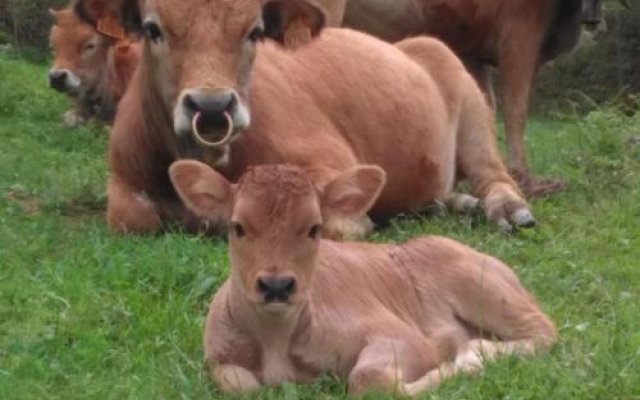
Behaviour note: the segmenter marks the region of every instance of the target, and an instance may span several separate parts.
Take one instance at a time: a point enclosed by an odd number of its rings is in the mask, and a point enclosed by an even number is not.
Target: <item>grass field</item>
[[[96,125],[74,129],[64,128],[60,122],[67,101],[45,87],[46,66],[26,64],[5,51],[0,59],[0,399],[229,399],[218,392],[202,371],[201,329],[209,298],[229,273],[224,241],[209,240],[176,232],[148,237],[116,237],[107,232],[102,215],[104,207],[106,128]],[[527,138],[532,161],[537,174],[566,178],[569,189],[553,198],[532,202],[539,223],[538,228],[508,236],[499,233],[479,217],[436,214],[428,217],[399,218],[371,239],[378,241],[400,241],[422,234],[444,234],[500,257],[511,265],[556,323],[561,337],[550,353],[535,359],[506,359],[490,365],[481,376],[455,378],[423,397],[437,399],[640,399],[640,116],[628,117],[612,111],[601,111],[582,118],[532,121]],[[263,399],[344,399],[345,387],[328,375],[309,387],[291,385],[263,391],[249,397]]]

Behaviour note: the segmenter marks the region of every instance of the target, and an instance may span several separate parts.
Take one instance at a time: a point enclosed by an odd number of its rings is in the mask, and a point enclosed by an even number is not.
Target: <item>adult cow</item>
[[[337,25],[341,24],[373,34],[388,41],[397,41],[410,36],[429,34],[441,39],[459,55],[493,102],[493,97],[490,68],[495,65],[499,72],[502,88],[502,101],[507,143],[508,164],[526,194],[534,196],[547,194],[561,189],[564,185],[561,180],[536,180],[531,177],[527,165],[524,141],[527,113],[531,89],[537,69],[542,64],[573,48],[577,44],[581,30],[581,22],[593,26],[600,22],[601,0],[358,0],[317,0],[331,12],[329,22]]]
[[[73,101],[73,108],[65,114],[64,120],[67,125],[72,126],[85,122],[92,117],[108,122],[112,121],[118,101],[122,98],[139,60],[141,45],[125,34],[115,16],[97,21],[97,26],[93,26],[80,18],[70,9],[56,10],[48,10],[54,19],[50,34],[50,44],[54,58],[48,77],[49,83],[51,87],[70,96]]]
[[[198,222],[178,199],[168,179],[167,168],[177,158],[197,158],[208,162],[234,181],[251,165],[286,162],[302,166],[310,172],[319,189],[347,168],[363,163],[379,164],[388,174],[389,181],[369,215],[383,217],[410,210],[450,194],[457,171],[468,177],[475,194],[482,199],[489,219],[504,227],[533,225],[534,218],[497,154],[491,114],[478,87],[459,60],[436,39],[419,38],[392,45],[356,31],[340,29],[327,30],[315,40],[323,27],[324,13],[309,0],[190,0],[186,1],[80,0],[74,9],[91,22],[119,7],[124,26],[145,35],[142,61],[119,107],[110,141],[107,221],[112,230],[120,232],[153,232],[161,228],[166,221],[177,220],[192,226]],[[325,235],[334,237],[361,236],[372,227],[365,214],[357,219],[334,219],[325,225]],[[199,131],[213,140],[226,130],[231,136],[214,148],[199,146],[192,135]],[[295,51],[283,51],[282,47],[301,47]]]

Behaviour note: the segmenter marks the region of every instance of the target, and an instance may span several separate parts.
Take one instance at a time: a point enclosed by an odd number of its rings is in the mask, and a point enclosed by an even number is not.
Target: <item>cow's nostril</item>
[[[265,302],[287,301],[289,297],[295,290],[295,279],[292,277],[285,277],[283,278],[259,278],[257,284],[258,291],[264,298]]]
[[[200,112],[204,114],[219,114],[231,111],[231,108],[235,106],[236,102],[235,95],[230,91],[225,91],[223,92],[215,92],[211,93],[203,92],[194,92],[186,94],[183,100],[183,104],[187,111],[193,114]]]
[[[186,94],[184,97],[184,105],[186,109],[192,113],[195,113],[201,110],[191,94]]]

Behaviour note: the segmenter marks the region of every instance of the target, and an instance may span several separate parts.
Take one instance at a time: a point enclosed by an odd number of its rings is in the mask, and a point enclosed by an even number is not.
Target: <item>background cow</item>
[[[358,0],[318,0],[331,14],[328,21],[338,27],[342,22],[347,26],[362,30],[389,41],[397,41],[407,37],[426,33],[440,38],[460,56],[493,102],[493,96],[490,67],[496,66],[501,80],[503,106],[507,145],[508,164],[526,194],[534,196],[550,193],[564,187],[563,182],[558,180],[535,180],[530,177],[526,160],[524,136],[530,93],[536,71],[540,65],[573,48],[579,39],[582,22],[591,26],[599,24],[601,13],[601,0]]]
[[[220,389],[233,392],[243,392],[288,381],[307,382],[327,370],[348,381],[349,393],[358,395],[370,389],[413,396],[458,372],[474,372],[482,368],[483,361],[508,353],[529,354],[548,347],[555,339],[555,328],[509,268],[495,258],[477,252],[459,243],[440,237],[422,237],[401,245],[333,242],[319,239],[322,225],[332,218],[365,214],[383,188],[384,174],[379,167],[359,166],[346,170],[319,191],[304,170],[293,166],[261,166],[250,169],[235,185],[204,164],[194,161],[179,161],[170,167],[171,179],[182,199],[195,213],[209,219],[222,217],[232,226],[229,236],[230,278],[220,287],[211,304],[204,332],[205,358]]]
[[[469,178],[474,194],[483,200],[488,218],[504,228],[533,225],[534,219],[496,152],[493,118],[479,89],[458,59],[438,40],[423,38],[409,40],[394,46],[355,31],[335,29],[327,31],[313,42],[323,25],[324,13],[309,1],[207,0],[138,2],[127,0],[117,3],[126,26],[145,35],[143,59],[119,108],[110,140],[107,220],[112,230],[123,232],[151,232],[160,229],[165,222],[178,219],[188,224],[194,221],[171,189],[166,171],[170,163],[179,158],[195,158],[208,161],[232,180],[237,179],[249,165],[284,162],[299,164],[311,172],[318,187],[322,187],[341,172],[360,163],[374,163],[383,167],[390,179],[371,212],[374,217],[385,218],[447,196],[453,187],[457,171]],[[326,234],[334,236],[362,236],[372,225],[364,215],[356,221],[351,219],[337,220],[325,226]],[[92,22],[113,11],[114,1],[86,0],[77,2],[77,12]],[[233,139],[216,148],[198,146],[193,135],[196,129],[213,140],[231,127]],[[301,47],[295,52],[282,51],[281,47]]]
[[[52,88],[67,94],[73,99],[74,108],[64,115],[65,124],[72,126],[85,122],[92,117],[108,122],[112,121],[117,103],[122,97],[137,65],[139,57],[139,44],[127,37],[115,18],[109,22],[105,21],[98,29],[79,18],[70,8],[58,11],[49,10],[54,19],[50,34],[50,43],[54,58],[53,63],[48,75],[49,83]]]

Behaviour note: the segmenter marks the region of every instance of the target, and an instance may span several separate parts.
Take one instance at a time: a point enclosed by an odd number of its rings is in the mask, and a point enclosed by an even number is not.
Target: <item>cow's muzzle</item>
[[[184,91],[181,95],[174,111],[174,131],[180,137],[185,137],[193,135],[196,142],[213,147],[226,145],[241,131],[249,125],[249,116],[248,111],[235,91],[228,89],[194,89]]]
[[[48,74],[49,86],[54,89],[63,93],[71,94],[75,93],[80,85],[80,81],[78,77],[73,73],[69,70],[65,69],[51,69]]]

